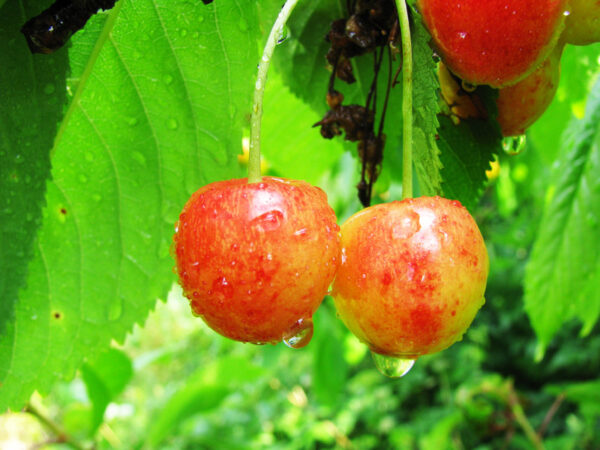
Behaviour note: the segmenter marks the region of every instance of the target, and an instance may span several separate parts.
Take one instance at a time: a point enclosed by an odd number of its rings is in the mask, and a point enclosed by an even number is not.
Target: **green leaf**
[[[494,119],[496,114],[495,99],[495,94],[490,88],[480,87],[475,91],[483,100],[489,115],[488,120],[471,119],[463,120],[457,125],[447,116],[438,115],[440,125],[438,129],[439,140],[438,145],[441,151],[440,159],[443,165],[442,175],[443,179],[442,189],[445,197],[460,200],[463,205],[472,211],[476,207],[487,180],[485,171],[489,169],[494,154],[498,152],[501,147],[502,137],[498,126]]]
[[[51,55],[32,55],[19,29],[28,18],[40,12],[40,7],[15,0],[1,6],[0,15],[0,89],[2,95],[2,106],[0,110],[0,199],[0,300],[0,336],[5,333],[6,322],[14,320],[14,308],[18,298],[19,289],[25,285],[29,262],[33,255],[35,235],[40,226],[46,181],[50,175],[50,153],[67,98],[65,82],[68,71],[68,62],[66,49]]]
[[[319,115],[323,115],[327,109],[326,96],[330,73],[326,68],[327,62],[325,58],[329,45],[325,38],[329,30],[331,22],[345,15],[345,9],[339,1],[324,2],[317,0],[307,0],[298,3],[288,23],[289,32],[287,40],[280,45],[275,53],[273,60],[285,82],[293,93],[311,106]],[[363,81],[359,78],[356,84],[352,86],[350,95],[348,89],[344,89],[345,103],[353,103]]]
[[[343,333],[344,327],[341,321],[337,319],[334,312],[333,303],[323,305],[314,317],[315,323],[315,335],[310,345],[314,355],[313,370],[313,388],[320,405],[327,406],[335,410],[345,389],[346,381],[348,374],[348,369],[344,354]]]
[[[300,179],[314,184],[318,183],[324,172],[328,170],[339,158],[344,150],[340,140],[329,141],[322,138],[318,128],[312,128],[314,124],[322,118],[308,105],[293,95],[283,83],[277,72],[270,71],[264,99],[261,138],[261,146],[269,168],[279,175],[295,179]]]
[[[243,357],[229,356],[223,356],[208,366],[200,369],[189,377],[184,387],[175,393],[161,410],[148,435],[144,445],[150,448],[156,448],[181,422],[197,413],[204,412],[217,408],[227,396],[242,385],[253,381],[263,375],[263,369],[253,364]]]
[[[413,105],[414,117],[413,140],[413,156],[414,164],[419,183],[420,193],[429,196],[442,194],[442,178],[440,173],[443,167],[440,158],[440,152],[435,138],[439,124],[436,116],[440,110],[437,92],[439,88],[439,84],[436,74],[436,65],[432,56],[432,51],[428,44],[430,37],[423,25],[421,17],[416,10],[412,7],[413,27],[412,34],[413,60]]]
[[[214,180],[242,175],[236,156],[241,150],[242,123],[250,108],[253,79],[256,69],[258,29],[254,2],[172,2],[164,0],[120,1],[110,16],[100,37],[89,33],[77,34],[69,55],[80,78],[57,141],[52,162],[52,182],[48,183],[44,221],[38,237],[25,288],[0,340],[0,409],[21,407],[35,389],[45,394],[57,378],[70,378],[83,361],[108,347],[113,338],[121,342],[134,323],[141,323],[158,298],[165,296],[174,278],[169,250],[174,224],[185,201],[200,186]]]
[[[84,364],[81,369],[83,381],[85,382],[89,398],[92,403],[93,407],[91,428],[92,432],[96,430],[103,421],[105,411],[108,404],[116,398],[123,390],[130,380],[133,374],[132,363],[126,354],[119,350],[112,348],[101,354],[91,363]]]
[[[600,316],[600,294],[597,288],[600,284],[600,241],[599,237],[600,215],[600,180],[598,176],[600,165],[600,82],[597,82],[590,95],[584,120],[572,122],[567,130],[549,189],[551,197],[545,209],[544,214],[526,271],[525,282],[525,307],[542,347],[546,347],[553,336],[566,321],[576,318],[583,323],[582,334],[588,333]]]

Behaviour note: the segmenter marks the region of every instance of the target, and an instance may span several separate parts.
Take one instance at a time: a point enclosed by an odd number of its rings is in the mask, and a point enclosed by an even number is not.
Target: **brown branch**
[[[545,416],[543,421],[538,430],[537,433],[541,440],[547,428],[565,398],[565,394],[561,392],[557,397],[549,409]]]

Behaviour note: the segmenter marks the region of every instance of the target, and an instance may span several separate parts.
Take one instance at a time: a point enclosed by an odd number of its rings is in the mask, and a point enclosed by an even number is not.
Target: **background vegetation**
[[[19,446],[126,448],[513,448],[600,448],[600,289],[600,177],[600,45],[567,48],[563,57],[561,85],[551,108],[529,131],[520,155],[505,155],[493,120],[453,123],[439,111],[434,66],[424,32],[415,19],[416,166],[421,193],[438,193],[462,200],[474,214],[486,239],[492,264],[485,305],[462,342],[439,354],[422,357],[406,377],[395,381],[379,375],[364,347],[344,329],[328,297],[315,315],[315,336],[307,349],[245,345],[222,339],[192,316],[175,283],[169,248],[177,215],[189,195],[204,183],[243,175],[242,139],[246,132],[259,51],[280,6],[280,1],[218,0],[207,6],[195,0],[120,0],[112,11],[99,14],[62,49],[51,55],[31,55],[19,30],[22,23],[49,5],[48,1],[0,0],[0,228],[0,411],[13,410],[0,417],[0,448]],[[325,141],[313,127],[326,111],[325,34],[330,22],[344,14],[345,2],[306,0],[297,7],[271,67],[263,123],[263,148],[267,173],[306,180],[324,188],[341,222],[360,207],[354,190],[359,175],[354,148],[340,139]],[[376,202],[400,198],[401,88],[396,87],[386,123],[387,142],[383,173],[376,187]],[[343,89],[348,102],[361,100],[371,77],[369,58],[355,67],[360,82]],[[500,170],[485,176],[495,153]]]

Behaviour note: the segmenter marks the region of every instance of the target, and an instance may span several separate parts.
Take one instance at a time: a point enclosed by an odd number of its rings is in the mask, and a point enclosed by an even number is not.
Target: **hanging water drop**
[[[477,88],[477,86],[463,80],[461,82],[461,86],[464,91],[470,93],[474,92]]]
[[[281,31],[278,37],[277,42],[278,45],[281,44],[287,40],[289,36],[289,28],[286,26],[284,26],[281,30]]]
[[[241,18],[238,23],[239,30],[243,32],[247,31],[248,29],[248,23],[245,19]]]
[[[526,142],[526,136],[524,135],[513,137],[507,137],[503,139],[502,144],[503,151],[507,154],[513,156],[522,153],[525,148]]]
[[[284,344],[290,348],[297,349],[304,347],[311,341],[313,334],[314,327],[313,326],[313,322],[311,318],[298,320],[284,336],[283,340]]]
[[[391,378],[395,378],[402,377],[408,373],[414,365],[415,361],[414,359],[406,359],[383,355],[371,351],[371,355],[378,370],[384,375]]]
[[[45,94],[50,95],[54,93],[55,91],[55,87],[53,84],[49,83],[44,86],[43,90]]]

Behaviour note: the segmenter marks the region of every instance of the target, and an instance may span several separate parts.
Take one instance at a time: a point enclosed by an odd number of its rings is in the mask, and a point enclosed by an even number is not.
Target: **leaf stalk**
[[[402,198],[404,199],[413,197],[413,162],[412,139],[413,115],[412,97],[413,71],[412,46],[410,28],[407,5],[405,0],[396,0],[396,7],[398,12],[402,46],[402,83],[403,89],[402,93],[403,131],[402,135],[403,157],[402,190]]]
[[[258,72],[255,86],[251,122],[251,132],[249,146],[248,177],[248,183],[261,182],[260,139],[261,121],[263,109],[263,103],[264,91],[267,79],[267,75],[273,53],[276,46],[279,43],[286,23],[298,1],[299,0],[287,0],[281,10],[271,30],[266,42],[261,59],[258,66]]]

